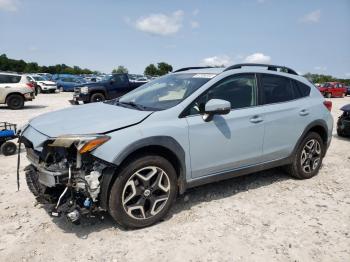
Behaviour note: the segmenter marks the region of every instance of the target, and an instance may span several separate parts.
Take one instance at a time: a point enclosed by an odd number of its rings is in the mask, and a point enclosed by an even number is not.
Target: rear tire
[[[90,98],[90,102],[101,102],[105,101],[105,96],[101,93],[96,93],[92,94]]]
[[[22,96],[18,94],[12,94],[14,95],[10,95],[7,99],[7,104],[9,108],[15,110],[20,109],[24,107],[24,100],[23,96]]]
[[[175,169],[169,161],[161,156],[153,155],[141,156],[130,161],[121,169],[110,191],[109,204],[109,212],[115,221],[124,227],[131,228],[140,228],[149,226],[158,222],[167,214],[173,203],[177,195],[177,177]]]
[[[10,141],[8,141],[2,144],[0,149],[4,156],[5,154],[5,156],[14,155],[16,153],[17,149],[17,147],[15,143]]]
[[[319,134],[314,132],[309,132],[298,147],[297,151],[292,164],[286,166],[286,171],[293,177],[300,179],[309,179],[317,174],[321,166],[325,148],[322,139]]]

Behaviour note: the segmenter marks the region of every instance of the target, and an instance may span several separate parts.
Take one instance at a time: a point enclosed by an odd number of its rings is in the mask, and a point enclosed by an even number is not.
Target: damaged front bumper
[[[23,133],[21,137],[21,141],[25,146],[28,159],[30,163],[25,169],[26,182],[30,190],[40,203],[50,204],[51,208],[50,213],[54,216],[65,214],[71,222],[78,222],[81,215],[94,216],[97,212],[105,210],[105,205],[101,205],[101,186],[103,179],[105,173],[113,173],[115,168],[112,164],[107,163],[91,155],[89,152],[94,149],[97,143],[102,143],[99,139],[109,140],[104,136],[71,136],[59,137],[54,139],[41,137],[41,142],[33,139],[35,146],[29,138],[28,134],[36,131],[31,130]],[[91,145],[90,141],[94,141]]]

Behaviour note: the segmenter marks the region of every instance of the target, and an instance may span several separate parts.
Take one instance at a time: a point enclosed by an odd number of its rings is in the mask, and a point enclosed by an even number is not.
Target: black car
[[[349,136],[350,138],[350,104],[348,104],[339,109],[343,111],[343,114],[338,118],[337,125],[337,134],[340,136]]]
[[[119,97],[131,91],[147,82],[145,81],[133,81],[129,80],[128,74],[114,74],[99,82],[87,83],[76,86],[74,90],[73,100],[69,101],[73,104],[77,104],[80,101],[85,103],[94,102],[98,102],[115,98]]]

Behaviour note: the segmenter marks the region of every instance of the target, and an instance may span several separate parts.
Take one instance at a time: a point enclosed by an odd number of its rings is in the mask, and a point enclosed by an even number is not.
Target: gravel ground
[[[111,218],[107,216],[104,220],[84,220],[80,226],[72,225],[62,218],[52,218],[35,201],[25,184],[23,171],[21,174],[21,190],[16,192],[16,156],[7,157],[0,155],[0,261],[188,261],[350,261],[350,139],[339,138],[333,130],[333,140],[319,175],[311,179],[302,181],[292,179],[278,169],[270,170],[193,189],[180,197],[165,221],[148,228],[131,231],[125,231],[114,224]],[[18,111],[12,111],[0,105],[0,120],[23,124],[33,117],[46,112],[69,106],[68,100],[72,96],[71,92],[58,94],[40,94],[35,101],[27,103],[25,109]],[[335,119],[340,114],[339,107],[350,102],[350,97],[333,99],[333,115]],[[28,163],[22,152],[21,169]]]

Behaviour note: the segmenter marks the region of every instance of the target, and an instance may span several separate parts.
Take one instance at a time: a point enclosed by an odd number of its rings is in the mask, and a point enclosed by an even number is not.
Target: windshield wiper
[[[131,101],[127,102],[116,101],[118,102],[116,103],[123,106],[127,105],[125,106],[130,106],[139,110],[144,110],[147,108],[144,106],[139,104],[135,104],[137,103]]]

